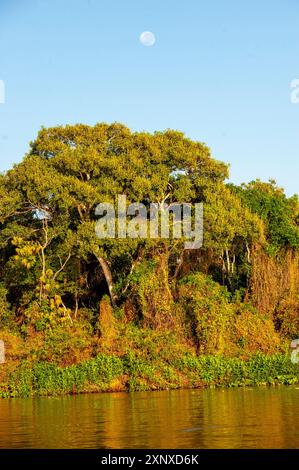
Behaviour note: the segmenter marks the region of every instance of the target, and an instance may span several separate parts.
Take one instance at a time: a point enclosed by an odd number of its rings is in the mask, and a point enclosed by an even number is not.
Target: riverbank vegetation
[[[274,181],[256,181],[238,186],[228,183],[228,166],[212,158],[207,145],[187,139],[181,132],[133,133],[121,124],[99,124],[93,127],[80,125],[42,129],[22,162],[0,176],[0,337],[6,345],[6,363],[0,366],[0,396],[89,392],[104,390],[139,390],[218,385],[242,385],[268,383],[298,383],[298,367],[290,362],[289,345],[291,340],[299,336],[299,204],[297,196],[287,197]],[[204,203],[204,242],[202,248],[187,250],[183,239],[97,239],[95,231],[96,220],[95,209],[100,202],[116,203],[119,194],[126,195],[127,202],[158,203]]]

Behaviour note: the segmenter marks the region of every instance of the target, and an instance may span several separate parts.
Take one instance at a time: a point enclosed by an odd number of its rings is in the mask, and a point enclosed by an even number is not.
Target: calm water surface
[[[4,399],[0,400],[0,448],[299,448],[299,387],[290,387],[205,390],[185,390],[175,391],[102,394],[74,396],[60,398]]]

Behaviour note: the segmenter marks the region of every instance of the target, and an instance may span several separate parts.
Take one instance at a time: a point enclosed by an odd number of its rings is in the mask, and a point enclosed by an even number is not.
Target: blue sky
[[[80,122],[92,125],[98,122],[121,121],[134,130],[152,131],[172,128],[184,131],[187,136],[204,142],[212,149],[213,157],[231,163],[231,180],[238,183],[258,178],[265,180],[272,177],[291,194],[298,192],[299,158],[299,105],[292,104],[290,98],[290,82],[299,77],[299,0],[254,0],[248,1],[226,0],[158,0],[109,0],[0,0],[0,79],[4,80],[6,88],[6,102],[0,105],[0,171],[6,170],[15,162],[20,161],[28,149],[28,142],[34,139],[40,127]],[[156,36],[156,44],[152,47],[145,47],[139,43],[139,34],[150,29]]]

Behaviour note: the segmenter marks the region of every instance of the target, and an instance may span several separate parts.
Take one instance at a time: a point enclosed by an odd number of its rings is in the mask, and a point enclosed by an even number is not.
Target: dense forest
[[[259,180],[237,186],[227,182],[229,171],[228,165],[214,159],[206,145],[186,138],[183,133],[171,130],[156,133],[132,132],[124,125],[99,123],[93,127],[85,125],[42,128],[24,159],[0,177],[0,337],[6,345],[6,363],[0,366],[0,396],[9,396],[103,390],[154,389],[212,384],[293,383],[299,380],[298,367],[289,360],[289,341],[299,336],[299,201],[297,195],[288,198],[275,181],[263,182]],[[98,239],[95,230],[96,221],[95,208],[102,201],[114,203],[119,194],[126,195],[128,202],[204,203],[204,242],[201,249],[187,250],[183,239]]]

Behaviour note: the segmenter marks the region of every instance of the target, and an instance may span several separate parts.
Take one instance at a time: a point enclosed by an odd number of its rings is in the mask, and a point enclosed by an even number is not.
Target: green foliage
[[[89,357],[92,346],[91,328],[87,323],[77,322],[76,323],[67,325],[63,324],[59,324],[52,328],[48,329],[44,332],[44,337],[41,347],[36,351],[32,350],[32,354],[36,361],[50,361],[54,363],[63,365],[76,363],[82,361],[85,357]]]
[[[280,355],[266,356],[259,353],[253,356],[247,362],[237,358],[226,358],[219,356],[203,356],[197,357],[193,355],[187,355],[181,358],[177,363],[178,369],[182,371],[189,370],[193,371],[195,377],[207,384],[219,386],[234,386],[257,385],[291,384],[299,382],[299,370],[296,364],[292,364],[289,355]]]
[[[232,318],[234,314],[233,306],[230,302],[230,295],[226,288],[221,286],[210,278],[200,273],[183,278],[180,282],[179,295],[181,304],[194,327],[200,353],[213,354],[222,354],[230,342],[230,336],[229,327],[232,322]]]
[[[7,299],[7,289],[2,285],[4,284],[0,284],[0,326],[2,327],[7,326],[11,326],[12,324],[12,312],[11,312],[9,303]]]
[[[7,286],[12,297],[20,299],[27,290],[36,291],[40,301],[49,299],[56,295],[67,297],[71,308],[78,302],[86,307],[91,307],[96,287],[100,286],[103,293],[107,292],[107,283],[113,300],[113,284],[120,285],[140,257],[140,251],[144,249],[143,260],[157,242],[150,240],[126,239],[98,240],[95,233],[95,206],[101,202],[115,202],[118,194],[125,194],[128,202],[150,201],[154,203],[179,201],[182,197],[184,202],[194,202],[202,199],[204,191],[212,191],[216,184],[222,184],[227,174],[227,166],[211,158],[210,151],[204,144],[192,141],[179,132],[169,130],[152,134],[146,133],[131,133],[129,129],[118,123],[110,125],[102,123],[93,127],[80,125],[42,129],[31,147],[31,152],[1,179],[0,183],[6,205],[0,205],[0,218],[3,222],[0,238],[3,246],[2,256],[6,272]],[[90,286],[87,280],[90,271],[95,271],[94,284]],[[11,237],[15,237],[15,251],[10,244]],[[166,252],[169,244],[165,242]]]
[[[285,340],[298,334],[298,281],[299,213],[298,196],[288,198],[274,182],[266,183],[255,181],[240,187],[225,183],[229,166],[212,158],[209,148],[205,144],[188,139],[183,133],[171,130],[153,133],[133,132],[120,123],[108,124],[100,123],[93,126],[78,124],[41,129],[25,158],[0,178],[0,318],[1,334],[8,346],[8,363],[3,366],[2,396],[28,396],[32,394],[52,394],[119,389],[142,390],[211,384],[288,383],[298,377],[287,361],[273,354],[284,349]],[[101,202],[116,203],[119,194],[125,195],[128,203],[204,203],[204,247],[200,250],[184,250],[184,240],[158,239],[98,239],[95,232],[96,223],[95,208]],[[258,351],[270,356],[253,356]]]
[[[119,334],[120,342],[118,346],[116,343],[115,347],[119,346],[119,353],[125,356],[129,354],[133,351],[135,355],[142,358],[145,361],[162,361],[166,363],[170,363],[175,358],[180,356],[184,352],[191,352],[193,349],[181,335],[171,330],[155,330],[138,326],[133,324],[120,326]]]
[[[138,282],[136,285],[136,292],[137,302],[140,306],[141,313],[144,320],[144,324],[155,329],[167,329],[175,327],[174,308],[174,304],[172,295],[169,284],[168,273],[168,266],[166,256],[162,254],[158,257],[156,257],[148,263],[143,263],[138,270]]]
[[[278,333],[272,320],[262,315],[250,306],[240,304],[233,322],[231,326],[231,339],[238,347],[240,355],[247,355],[257,352],[261,352],[265,354],[272,354],[282,349],[282,342]]]
[[[282,189],[278,187],[275,181],[271,181],[268,183],[264,183],[257,179],[246,185],[246,183],[240,187],[233,187],[235,192],[252,212],[259,215],[266,225],[266,234],[269,245],[268,249],[269,253],[274,253],[278,250],[284,247],[299,248],[299,228],[298,224],[299,206],[298,196],[294,196],[290,198],[287,197]]]
[[[129,376],[128,385],[129,391],[136,391],[174,388],[178,388],[183,385],[179,375],[174,368],[162,361],[154,362],[146,360],[137,356],[130,351],[124,359],[125,370]]]
[[[273,322],[259,314],[250,304],[243,303],[229,292],[226,287],[220,285],[204,274],[198,273],[182,278],[179,284],[179,303],[186,315],[189,326],[197,341],[199,353],[232,356],[246,356],[259,351],[265,353],[272,354],[280,350],[281,342],[278,334],[275,330]]]
[[[108,389],[113,379],[123,374],[123,365],[121,360],[114,356],[100,355],[93,359],[89,360],[77,365],[61,368],[52,363],[42,362],[38,363],[33,366],[26,362],[22,363],[13,373],[9,374],[6,383],[2,383],[0,389],[0,396],[5,397],[25,397],[33,395],[57,395],[73,393],[81,393],[92,389],[102,391]]]
[[[289,356],[281,355],[266,356],[261,354],[254,355],[247,361],[235,358],[227,358],[220,356],[197,356],[191,353],[182,353],[180,357],[174,357],[170,362],[146,360],[132,351],[121,358],[102,354],[93,359],[68,367],[62,368],[51,363],[43,362],[32,365],[25,361],[3,380],[0,386],[0,397],[26,397],[34,395],[59,395],[92,391],[104,391],[113,389],[116,379],[120,383],[126,377],[122,390],[139,391],[143,390],[172,389],[181,387],[226,386],[232,387],[254,385],[295,384],[299,382],[299,370],[296,364],[292,364]]]

